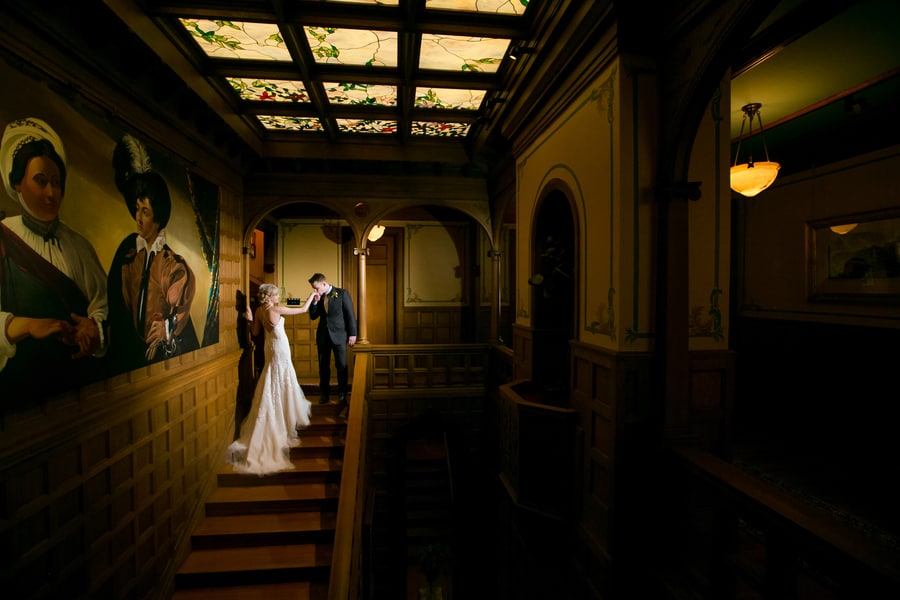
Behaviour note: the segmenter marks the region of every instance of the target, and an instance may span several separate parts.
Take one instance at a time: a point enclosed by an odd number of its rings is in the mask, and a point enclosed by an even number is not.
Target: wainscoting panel
[[[621,354],[575,342],[572,346],[572,403],[579,416],[582,444],[578,454],[581,466],[579,529],[587,544],[600,561],[611,553],[614,542],[610,528],[621,492],[618,488],[618,461],[627,454],[629,441],[634,435],[634,430],[645,426],[645,409],[649,392],[649,354],[641,353]]]
[[[462,308],[455,307],[402,309],[402,344],[434,344],[457,343],[461,342],[463,338],[462,325]]]
[[[715,453],[727,452],[730,444],[730,425],[733,411],[734,395],[734,374],[736,353],[728,351],[699,351],[690,353],[690,417],[692,433],[698,438],[700,446]]]
[[[224,444],[230,440],[233,429],[238,353],[225,354],[205,362],[194,361],[199,353],[193,353],[177,365],[167,363],[168,377],[149,380],[139,372],[130,385],[122,385],[106,396],[104,405],[74,417],[69,423],[4,449],[0,459],[0,492],[6,501],[0,504],[0,532],[4,558],[0,582],[6,598],[167,598],[174,571],[187,549],[187,540],[212,484],[215,467],[224,460]]]

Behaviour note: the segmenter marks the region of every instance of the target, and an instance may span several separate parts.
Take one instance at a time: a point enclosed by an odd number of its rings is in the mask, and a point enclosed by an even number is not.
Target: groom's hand
[[[353,346],[355,345],[357,338],[357,336],[349,336],[348,339],[348,345],[352,347]]]

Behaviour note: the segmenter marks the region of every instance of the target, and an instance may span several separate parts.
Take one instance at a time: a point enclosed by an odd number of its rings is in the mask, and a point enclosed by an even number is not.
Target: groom
[[[347,346],[353,346],[357,339],[357,323],[352,300],[347,290],[331,286],[322,273],[316,273],[308,280],[316,293],[309,311],[310,320],[319,319],[316,335],[318,354],[321,403],[328,403],[330,392],[331,371],[330,366],[332,353],[337,373],[339,407],[342,411],[348,404],[348,369]]]

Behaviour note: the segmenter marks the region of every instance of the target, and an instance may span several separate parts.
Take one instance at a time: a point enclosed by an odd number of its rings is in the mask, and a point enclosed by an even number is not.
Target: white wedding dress
[[[270,330],[265,326],[264,366],[257,382],[251,407],[240,428],[239,438],[228,447],[227,462],[231,463],[234,472],[262,475],[294,469],[290,457],[290,448],[299,445],[298,429],[309,427],[312,404],[306,399],[297,379],[284,326],[284,318],[280,316],[277,324]]]

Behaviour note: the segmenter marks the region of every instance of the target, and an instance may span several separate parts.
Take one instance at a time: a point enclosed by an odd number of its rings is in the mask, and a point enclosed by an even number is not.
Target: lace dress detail
[[[241,425],[239,438],[228,447],[227,462],[232,463],[234,472],[262,475],[294,469],[290,458],[290,448],[299,446],[298,430],[310,426],[311,404],[306,398],[299,384],[291,357],[290,348],[284,328],[284,318],[280,317],[276,325],[271,330],[265,326],[264,365],[256,385],[253,399],[249,412]]]

